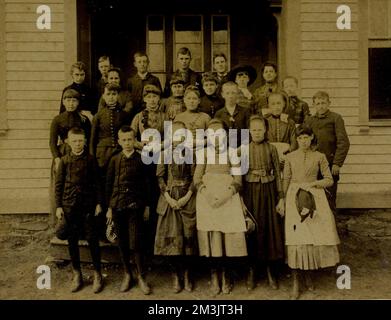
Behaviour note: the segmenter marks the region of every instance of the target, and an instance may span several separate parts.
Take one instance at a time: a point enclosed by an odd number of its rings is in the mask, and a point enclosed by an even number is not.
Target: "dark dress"
[[[284,239],[283,220],[277,212],[276,207],[279,199],[283,197],[283,194],[277,149],[266,141],[259,144],[251,142],[249,146],[249,172],[244,176],[243,193],[244,201],[247,208],[253,215],[257,223],[257,231],[249,235],[248,240],[249,256],[260,261],[271,261],[282,260],[284,257]]]
[[[167,256],[178,255],[194,255],[198,253],[196,226],[196,215],[195,196],[196,190],[192,181],[193,171],[193,165],[189,164],[179,164],[173,163],[169,165],[161,164],[158,165],[156,174],[158,178],[159,185],[161,192],[158,204],[157,211],[159,215],[157,225],[154,249],[154,254]],[[164,197],[164,193],[168,192],[173,199],[178,200],[187,194],[189,190],[193,191],[191,198],[183,208],[176,210],[170,207]]]

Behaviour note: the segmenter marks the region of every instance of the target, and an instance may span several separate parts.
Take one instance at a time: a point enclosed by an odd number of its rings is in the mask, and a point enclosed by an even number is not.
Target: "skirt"
[[[198,231],[198,238],[199,252],[200,256],[209,257],[242,257],[247,256],[247,247],[246,242],[245,233],[240,232],[236,233],[224,233],[217,231]]]
[[[261,261],[270,261],[283,260],[285,251],[283,220],[277,212],[276,208],[278,196],[277,193],[276,181],[273,181],[268,183],[254,182],[248,182],[244,184],[244,188],[243,195],[245,204],[247,208],[253,215],[257,223],[257,230],[249,235],[248,236],[249,255]]]
[[[155,255],[171,256],[184,255],[196,255],[198,252],[196,228],[195,193],[181,210],[174,210],[169,205],[163,214],[159,214],[157,223],[154,250]],[[187,192],[189,188],[179,187],[173,187],[170,193],[171,197],[177,200],[184,196]]]
[[[337,245],[322,245],[318,246],[312,245],[287,245],[287,262],[289,267],[293,269],[310,270],[315,270],[321,268],[332,267],[336,265],[340,260],[339,253]]]

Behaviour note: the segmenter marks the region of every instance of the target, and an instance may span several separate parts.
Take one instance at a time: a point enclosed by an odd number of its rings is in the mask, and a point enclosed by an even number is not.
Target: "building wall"
[[[367,14],[366,1],[352,0],[341,1],[337,0],[301,0],[300,6],[301,62],[301,77],[302,95],[307,102],[311,103],[311,97],[318,90],[325,90],[330,93],[332,104],[331,110],[339,113],[343,116],[351,142],[351,147],[342,172],[339,188],[338,207],[373,208],[391,206],[391,126],[379,127],[369,123],[367,115],[368,111],[367,34],[366,18]],[[337,15],[336,8],[343,3],[350,6],[352,13],[352,30],[338,30],[336,26]]]
[[[66,17],[65,8],[71,6],[73,2],[67,0],[65,6],[63,0],[1,0],[0,5],[4,21],[0,28],[4,38],[4,46],[0,47],[2,51],[0,57],[5,57],[4,64],[0,64],[2,80],[6,89],[6,95],[0,102],[0,113],[6,117],[6,124],[8,128],[0,137],[0,213],[33,213],[48,212],[48,191],[51,161],[51,156],[48,146],[49,129],[51,120],[58,112],[60,95],[66,81],[65,70],[69,60],[64,58],[67,53],[64,31],[67,27],[64,21]],[[37,13],[37,7],[43,4],[49,4],[52,12],[51,30],[40,30],[36,27]]]

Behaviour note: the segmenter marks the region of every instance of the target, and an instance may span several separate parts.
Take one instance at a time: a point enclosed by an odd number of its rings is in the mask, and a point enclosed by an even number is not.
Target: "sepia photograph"
[[[244,317],[247,302],[273,300],[391,300],[391,0],[159,0],[139,1],[112,0],[0,0],[0,300],[103,300],[140,301],[142,315],[184,319],[187,315]]]

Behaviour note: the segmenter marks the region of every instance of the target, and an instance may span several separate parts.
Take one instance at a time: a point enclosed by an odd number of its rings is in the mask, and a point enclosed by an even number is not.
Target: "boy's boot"
[[[193,288],[193,285],[189,270],[190,269],[185,269],[184,274],[184,287],[186,291],[191,292],[192,292]]]
[[[296,300],[299,298],[300,292],[299,272],[298,270],[292,270],[292,280],[293,284],[292,287],[291,300]]]
[[[151,289],[150,287],[141,274],[138,274],[138,285],[142,292],[146,295],[152,294],[151,293]]]
[[[219,278],[218,273],[216,269],[212,269],[211,272],[211,292],[213,296],[215,296],[219,294],[221,290],[219,282]]]
[[[73,276],[71,284],[71,292],[75,292],[79,291],[82,287],[83,286],[83,282],[81,270],[73,269]]]
[[[103,289],[103,280],[101,272],[95,271],[94,274],[93,287],[93,291],[94,293],[98,293],[102,291]]]
[[[232,289],[232,285],[230,277],[228,271],[224,268],[223,267],[222,276],[222,290],[223,294],[228,294],[230,293]]]
[[[272,272],[271,267],[269,264],[267,267],[267,273],[269,285],[272,289],[277,290],[278,288],[277,280],[276,279]]]
[[[253,266],[252,265],[249,269],[247,277],[246,286],[247,284],[247,290],[250,291],[254,289],[255,287],[255,270]]]
[[[179,272],[175,271],[177,272],[173,272],[173,289],[174,293],[178,293],[182,291],[182,287],[180,279]]]
[[[120,289],[121,292],[125,292],[129,290],[131,286],[132,277],[130,272],[125,272],[124,275],[124,277],[121,284]]]

